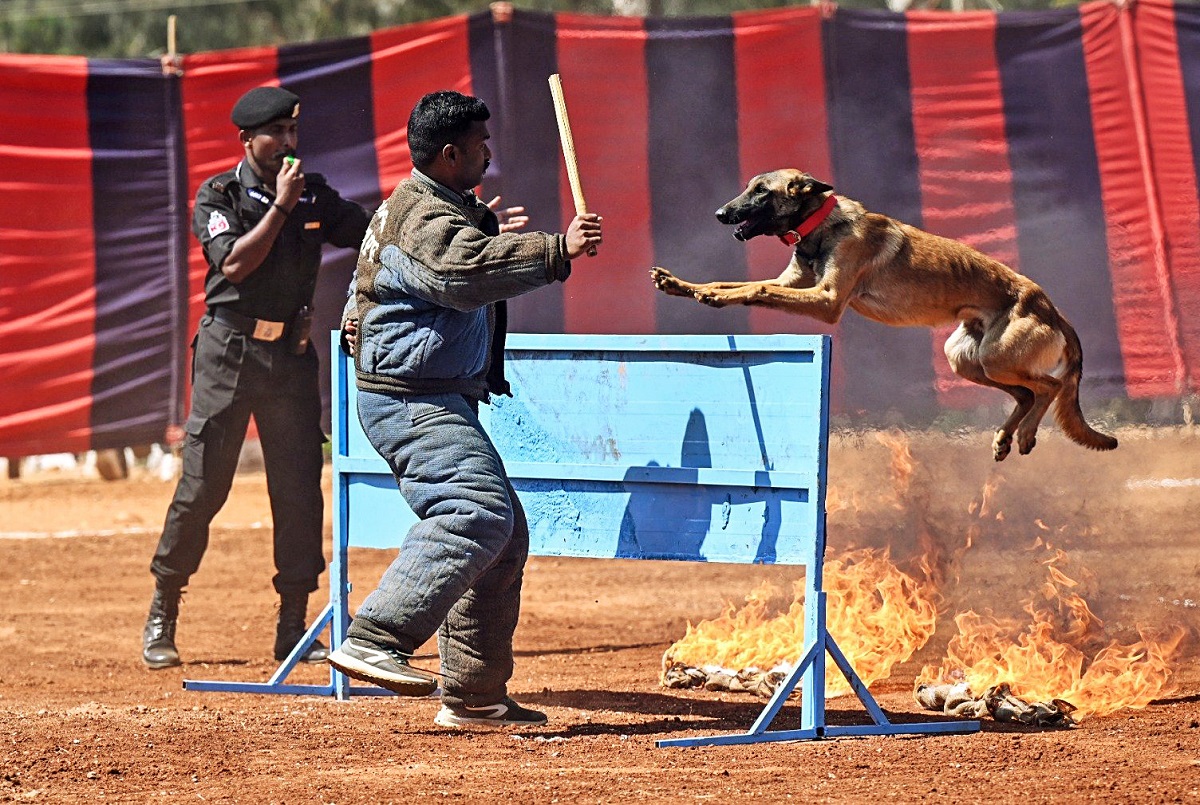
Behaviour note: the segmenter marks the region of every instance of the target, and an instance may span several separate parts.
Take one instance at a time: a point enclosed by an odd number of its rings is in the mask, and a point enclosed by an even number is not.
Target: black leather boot
[[[181,661],[174,641],[179,610],[179,605],[182,592],[181,588],[164,586],[158,583],[153,596],[148,618],[144,626],[142,660],[149,669],[156,670],[180,665]]]
[[[279,661],[285,660],[308,629],[307,616],[308,593],[283,593],[280,597],[280,604],[274,653],[275,659]],[[330,650],[319,640],[314,640],[300,657],[301,662],[317,663],[326,661]]]

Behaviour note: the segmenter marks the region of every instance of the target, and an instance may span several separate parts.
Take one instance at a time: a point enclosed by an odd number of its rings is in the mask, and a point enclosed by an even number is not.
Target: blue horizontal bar
[[[639,465],[635,466],[518,462],[507,462],[505,466],[510,480],[591,481],[609,483],[643,483],[755,488],[766,489],[813,489],[817,481],[814,473],[764,470],[652,466]],[[343,475],[357,474],[392,475],[390,468],[381,458],[357,457],[339,457],[335,471]]]
[[[382,458],[376,457],[360,457],[338,456],[334,466],[334,472],[342,475],[357,474],[367,474],[392,475],[390,468]]]
[[[318,695],[329,696],[334,694],[333,684],[321,685],[297,685],[262,683],[234,682],[198,680],[184,680],[183,685],[185,690],[219,692],[246,693],[289,694],[294,695]]]
[[[813,740],[819,736],[814,728],[801,730],[787,730],[698,737],[692,738],[665,739],[656,741],[656,747],[686,747],[712,745],[730,745],[799,740]]]
[[[667,335],[530,334],[511,333],[506,337],[505,346],[508,352],[530,351],[549,352],[570,351],[593,352],[628,352],[632,351],[685,353],[706,352],[773,352],[786,354],[818,351],[829,343],[829,337],[821,335]]]
[[[890,723],[881,725],[873,724],[838,726],[826,726],[820,731],[813,729],[784,730],[689,738],[667,739],[656,741],[658,747],[687,747],[709,745],[729,745],[768,742],[810,740],[825,738],[879,735],[926,734],[963,734],[979,732],[981,728],[980,721],[956,721],[954,722]]]
[[[933,734],[962,734],[979,732],[981,728],[980,721],[956,721],[952,722],[890,723],[879,725],[865,725],[825,726],[825,737],[863,736],[868,735]]]

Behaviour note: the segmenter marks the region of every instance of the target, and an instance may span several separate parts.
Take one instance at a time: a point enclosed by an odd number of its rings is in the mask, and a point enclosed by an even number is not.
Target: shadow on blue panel
[[[633,480],[644,476],[631,470],[627,473],[624,485],[630,495],[622,517],[616,552],[616,558],[658,559],[708,562],[711,552],[704,548],[714,528],[723,529],[729,526],[734,507],[761,502],[763,506],[761,533],[752,554],[747,545],[736,551],[736,559],[731,558],[728,545],[723,545],[721,560],[760,563],[774,563],[781,516],[779,497],[764,489],[760,494],[748,489],[732,491],[727,488],[697,486],[698,473],[686,476],[686,482],[678,484],[653,484]],[[713,468],[709,438],[703,412],[693,408],[687,421],[680,452],[680,467],[698,469]],[[698,494],[698,489],[711,489],[709,494]],[[645,467],[661,466],[652,460]]]

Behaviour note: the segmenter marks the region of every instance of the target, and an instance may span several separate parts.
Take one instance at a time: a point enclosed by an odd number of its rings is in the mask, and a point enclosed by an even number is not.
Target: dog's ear
[[[825,183],[812,177],[809,177],[808,185],[806,189],[811,193],[816,194],[825,193],[834,189],[832,186]]]

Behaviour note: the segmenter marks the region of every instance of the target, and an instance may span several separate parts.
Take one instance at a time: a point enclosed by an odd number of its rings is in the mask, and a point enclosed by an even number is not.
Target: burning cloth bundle
[[[701,688],[712,691],[745,692],[768,699],[785,679],[792,667],[781,665],[767,671],[752,666],[741,670],[734,670],[714,665],[699,667],[691,666],[676,661],[664,669],[661,676],[661,686],[668,688]]]
[[[981,697],[974,696],[965,681],[956,683],[918,684],[914,692],[916,700],[927,710],[940,711],[948,715],[965,718],[979,718],[989,714],[998,722],[1018,723],[1036,727],[1069,728],[1077,725],[1071,714],[1078,708],[1063,699],[1052,699],[1047,702],[1027,702],[1013,694],[1009,684],[1003,683],[989,687]]]

